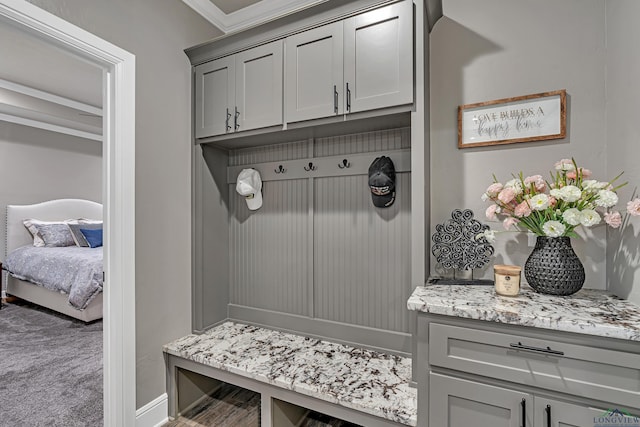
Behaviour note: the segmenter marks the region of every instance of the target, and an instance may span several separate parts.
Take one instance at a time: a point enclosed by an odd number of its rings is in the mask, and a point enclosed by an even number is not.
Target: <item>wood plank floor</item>
[[[173,421],[167,423],[162,427],[260,427],[260,394],[228,384],[224,384],[213,394],[205,399],[201,403]],[[357,425],[322,414],[310,412],[299,426],[304,427],[358,427]]]

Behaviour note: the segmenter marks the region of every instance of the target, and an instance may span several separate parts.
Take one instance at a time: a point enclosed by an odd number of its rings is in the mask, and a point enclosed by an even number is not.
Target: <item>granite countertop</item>
[[[519,295],[515,297],[505,297],[497,295],[493,286],[445,285],[427,285],[415,289],[407,303],[408,309],[414,311],[487,321],[606,337],[635,341],[640,341],[640,306],[612,295],[604,291],[583,289],[573,295],[561,297],[537,293],[525,284],[522,288]]]
[[[164,346],[166,353],[323,400],[411,426],[417,426],[417,390],[409,386],[411,378],[411,359],[258,327],[226,322],[200,335],[188,335]]]

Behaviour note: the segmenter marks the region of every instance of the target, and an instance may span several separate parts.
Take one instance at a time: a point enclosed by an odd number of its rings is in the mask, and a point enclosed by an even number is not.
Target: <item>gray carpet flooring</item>
[[[3,303],[0,312],[0,426],[30,426],[80,427],[103,426],[102,320],[88,324],[25,302]]]

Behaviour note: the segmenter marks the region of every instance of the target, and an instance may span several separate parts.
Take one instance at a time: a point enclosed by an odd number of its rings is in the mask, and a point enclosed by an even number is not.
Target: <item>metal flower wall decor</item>
[[[468,209],[462,210],[456,209],[452,211],[451,218],[441,224],[436,225],[436,230],[432,237],[433,244],[432,253],[444,269],[469,270],[482,268],[490,262],[490,257],[494,252],[494,248],[481,233],[489,229],[488,225],[483,224],[476,220],[472,211]]]

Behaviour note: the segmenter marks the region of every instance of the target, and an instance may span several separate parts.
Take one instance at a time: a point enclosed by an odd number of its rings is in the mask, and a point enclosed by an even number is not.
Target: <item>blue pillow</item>
[[[98,229],[86,229],[80,228],[80,231],[83,235],[91,248],[101,247],[103,244],[103,232],[102,228]]]

